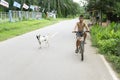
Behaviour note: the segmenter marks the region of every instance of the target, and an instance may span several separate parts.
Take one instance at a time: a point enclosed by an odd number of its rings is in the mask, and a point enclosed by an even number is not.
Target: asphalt
[[[72,33],[73,28],[74,30],[75,23],[79,20],[75,19],[73,20],[69,20],[60,22],[56,24],[50,26],[46,26],[45,28],[40,29],[24,34],[20,36],[15,37],[2,42],[0,42],[0,80],[114,80],[108,70],[103,61],[97,52],[95,48],[91,46],[90,35],[88,34],[85,46],[85,57],[84,61],[81,61],[81,59],[80,55],[76,54],[75,53],[75,34]],[[43,35],[47,35],[50,37],[49,40],[49,46],[48,46],[44,43],[42,44],[42,48],[40,48],[39,44],[35,36],[39,34]]]

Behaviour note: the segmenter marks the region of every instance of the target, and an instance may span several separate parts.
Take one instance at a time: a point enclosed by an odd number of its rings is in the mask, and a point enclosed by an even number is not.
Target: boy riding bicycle
[[[73,32],[76,32],[77,31],[76,35],[77,39],[76,44],[76,48],[75,53],[78,53],[78,49],[80,44],[80,39],[83,35],[84,39],[84,44],[87,36],[87,34],[88,33],[84,32],[84,28],[86,28],[86,31],[89,32],[89,29],[87,25],[83,22],[84,20],[83,15],[80,15],[79,20],[79,22],[77,22]]]

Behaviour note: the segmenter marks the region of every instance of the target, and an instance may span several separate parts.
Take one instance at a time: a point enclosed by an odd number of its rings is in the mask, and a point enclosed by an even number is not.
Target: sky
[[[80,2],[85,2],[85,0],[74,0],[72,1],[79,3],[82,7],[83,5],[84,4]]]
[[[80,2],[80,0],[74,0],[72,1],[79,2]]]

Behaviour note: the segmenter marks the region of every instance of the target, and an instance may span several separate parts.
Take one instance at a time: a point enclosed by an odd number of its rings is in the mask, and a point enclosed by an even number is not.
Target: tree
[[[67,17],[69,15],[75,16],[75,15],[80,13],[80,7],[78,3],[73,2],[73,0],[15,0],[16,1],[20,3],[22,6],[24,2],[25,3],[28,5],[36,5],[41,7],[41,12],[44,8],[45,10],[45,12],[49,12],[53,10],[56,10],[57,12],[58,17]],[[10,6],[9,9],[6,9],[4,10],[6,11],[10,9],[13,10],[21,10],[19,8],[13,7],[13,4],[14,0],[9,0],[5,0],[8,1]]]
[[[74,15],[79,14],[80,10],[79,8],[80,8],[79,4],[78,4],[74,2],[72,1],[74,0],[50,0],[50,11],[55,10],[56,10],[59,17],[67,17],[69,15]],[[42,8],[45,8],[47,12],[48,10],[49,12],[48,7],[48,0],[41,0],[40,4],[38,4],[42,6]]]
[[[96,12],[101,12],[101,13],[106,15],[111,21],[116,21],[118,15],[119,17],[120,15],[120,10],[119,12],[120,6],[120,1],[118,0],[86,0],[88,1],[87,10],[91,12],[95,11]]]

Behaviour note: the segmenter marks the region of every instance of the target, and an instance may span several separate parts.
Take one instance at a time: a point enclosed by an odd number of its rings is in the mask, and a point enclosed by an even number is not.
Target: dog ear
[[[36,37],[39,41],[39,36],[37,35],[36,36]]]

